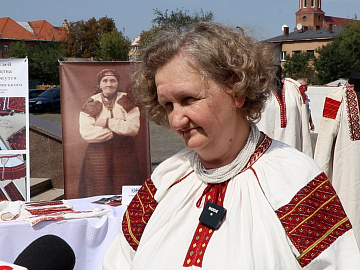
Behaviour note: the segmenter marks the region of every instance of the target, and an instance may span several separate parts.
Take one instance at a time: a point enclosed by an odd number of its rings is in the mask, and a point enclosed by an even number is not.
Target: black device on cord
[[[45,235],[35,240],[24,249],[15,260],[14,264],[28,268],[28,270],[73,270],[75,263],[75,253],[66,241],[59,237],[54,235]]]
[[[224,219],[227,210],[223,207],[210,201],[207,201],[201,214],[199,220],[201,223],[215,230],[217,230],[221,225]]]

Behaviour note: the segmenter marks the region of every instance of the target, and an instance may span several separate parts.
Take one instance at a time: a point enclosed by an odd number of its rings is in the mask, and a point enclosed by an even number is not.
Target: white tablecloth
[[[54,221],[43,221],[33,226],[31,226],[28,222],[16,221],[0,223],[0,241],[1,245],[0,252],[0,260],[11,263],[13,263],[16,258],[31,242],[40,237],[47,234],[57,235],[66,241],[74,250],[76,259],[75,270],[100,270],[104,254],[111,243],[120,230],[123,215],[125,211],[125,207],[121,206],[113,207],[113,206],[91,203],[103,197],[111,197],[108,195],[100,196],[78,199],[68,200],[73,206],[75,210],[89,210],[95,207],[108,209],[112,213],[99,217]]]

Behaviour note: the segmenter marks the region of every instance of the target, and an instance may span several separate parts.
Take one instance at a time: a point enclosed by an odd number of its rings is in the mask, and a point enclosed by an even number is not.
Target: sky
[[[16,21],[28,21],[45,20],[57,27],[62,26],[64,19],[73,22],[82,20],[86,21],[92,18],[98,19],[102,17],[107,17],[113,19],[118,30],[123,31],[124,35],[132,39],[136,37],[144,30],[149,30],[152,25],[151,21],[155,18],[154,9],[158,9],[163,12],[181,10],[188,10],[190,14],[201,11],[214,13],[214,21],[235,27],[239,26],[243,28],[250,34],[260,40],[282,35],[282,26],[287,25],[293,30],[295,26],[295,14],[299,9],[299,0],[150,0],[59,0],[2,0],[0,6],[0,18],[9,17]],[[322,9],[327,16],[347,18],[360,18],[360,0],[322,0]]]

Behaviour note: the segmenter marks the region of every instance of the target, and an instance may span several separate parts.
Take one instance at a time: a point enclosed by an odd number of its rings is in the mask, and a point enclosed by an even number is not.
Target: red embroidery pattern
[[[360,132],[359,111],[359,106],[356,92],[354,90],[354,86],[349,84],[345,84],[346,89],[346,93],[345,91],[347,102],[347,111],[348,115],[349,127],[350,137],[352,141],[359,140],[360,140]]]
[[[12,150],[25,150],[26,148],[26,134],[25,127],[24,127],[10,136],[7,140]]]
[[[299,87],[299,91],[301,95],[303,102],[303,104],[306,104],[307,100],[305,92],[305,87],[304,85],[300,85]]]
[[[287,124],[286,113],[286,109],[285,96],[284,85],[281,93],[282,97],[282,101],[276,92],[274,91],[276,90],[272,90],[273,94],[276,98],[278,103],[279,103],[280,108],[281,122],[281,128],[285,128]]]
[[[12,110],[20,112],[25,112],[25,98],[23,97],[12,97],[8,99],[10,100],[9,101],[8,106],[9,110]]]
[[[150,178],[148,178],[143,185],[131,202],[126,211],[123,220],[122,224],[122,228],[124,235],[131,247],[136,251],[143,232],[153,212],[158,204],[154,198],[154,195],[156,191],[156,188]]]
[[[325,174],[323,172],[310,182],[294,196],[290,203],[280,208],[276,212],[289,238],[300,253],[298,260],[302,268],[306,266],[326,249],[339,237],[352,228],[338,197],[329,180]]]
[[[13,182],[11,182],[4,187],[4,188],[6,192],[10,199],[10,200],[14,201],[19,200],[23,201],[25,200],[23,196],[17,188]]]
[[[326,97],[324,105],[323,113],[323,117],[329,118],[331,119],[335,119],[340,105],[342,103],[339,101],[335,100],[328,97]]]
[[[12,180],[19,179],[23,177],[25,177],[26,173],[25,163],[23,163],[14,167],[5,167],[1,168],[0,166],[0,181],[7,180]]]
[[[263,140],[259,146],[257,148],[251,157],[249,161],[242,171],[240,173],[246,170],[252,166],[267,150],[270,146],[272,142],[272,139],[265,134],[264,134],[265,136]]]
[[[3,97],[1,98],[0,99],[0,113],[5,114],[7,114],[11,112],[9,111],[24,112],[25,110],[25,98],[23,97]]]
[[[7,201],[8,199],[5,194],[3,190],[0,188],[0,201]]]
[[[195,232],[190,246],[187,253],[183,266],[186,267],[194,266],[201,267],[202,265],[204,254],[212,235],[214,231],[206,226],[199,222],[199,223]],[[205,199],[204,205],[208,200],[222,206],[226,191],[227,187],[228,181],[222,183],[218,184],[209,184],[205,190],[203,195],[200,199],[200,203],[204,195]]]

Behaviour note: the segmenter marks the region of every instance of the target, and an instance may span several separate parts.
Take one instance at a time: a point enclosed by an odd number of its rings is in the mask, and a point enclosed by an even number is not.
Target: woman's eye
[[[194,97],[189,97],[191,96],[187,97],[184,99],[184,103],[187,104],[188,104],[196,100]]]
[[[163,105],[163,106],[166,110],[167,111],[171,111],[173,107],[173,104],[170,102],[168,102]]]

